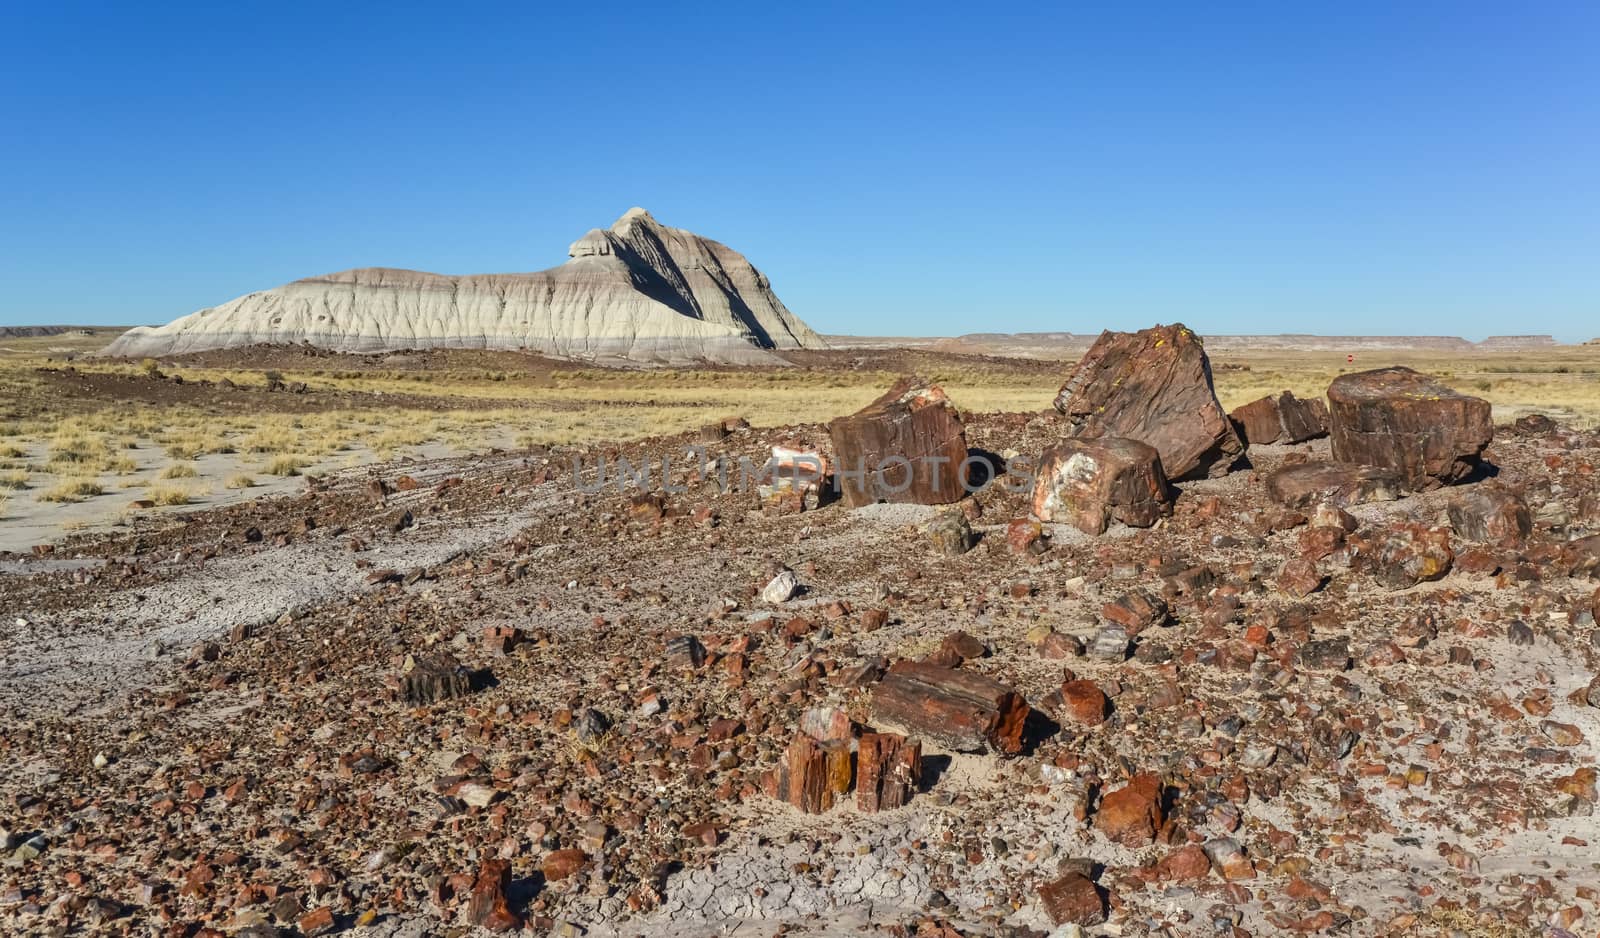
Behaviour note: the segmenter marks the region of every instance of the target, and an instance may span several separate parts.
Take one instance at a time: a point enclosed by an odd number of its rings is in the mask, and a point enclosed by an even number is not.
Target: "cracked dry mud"
[[[1600,930],[1594,766],[1600,719],[1586,692],[1599,667],[1592,535],[1600,528],[1600,437],[1561,428],[1501,429],[1486,457],[1531,509],[1535,530],[1520,546],[1476,546],[1453,534],[1454,564],[1444,578],[1393,591],[1352,556],[1349,541],[1408,522],[1442,527],[1453,488],[1349,509],[1359,526],[1330,551],[1309,518],[1272,504],[1262,479],[1276,466],[1327,452],[1327,442],[1251,448],[1254,469],[1182,485],[1173,516],[1145,531],[1115,526],[1101,538],[1051,524],[1048,550],[1013,553],[1005,525],[1027,513],[1028,494],[997,485],[963,503],[980,542],[959,557],[938,553],[921,529],[937,510],[903,504],[774,513],[755,494],[692,483],[657,509],[622,491],[580,492],[570,462],[620,454],[657,466],[694,444],[761,463],[775,444],[828,448],[824,426],[739,431],[715,445],[687,435],[615,447],[507,453],[345,472],[307,491],[166,520],[114,538],[81,538],[0,566],[0,818],[9,860],[0,870],[0,930],[7,934],[478,935],[491,909],[473,900],[481,870],[506,862],[505,915],[523,933],[610,935],[1061,935],[1038,891],[1070,870],[1090,869],[1109,904],[1089,934],[1510,934]],[[806,710],[836,705],[867,726],[871,685],[856,679],[861,662],[930,657],[958,629],[987,648],[959,666],[1004,680],[1042,710],[1069,677],[1093,682],[1111,701],[1105,722],[1048,725],[1017,758],[925,749],[922,788],[906,807],[865,815],[851,801],[813,816],[763,795],[760,774],[777,765]],[[1141,773],[1160,779],[1164,823],[1139,847],[1109,838],[1104,797]],[[1056,415],[968,415],[968,444],[985,452],[1037,454],[1061,437]],[[1106,604],[1139,590],[1163,599],[1171,615],[1134,633],[1127,657],[1096,657]],[[471,689],[427,704],[403,698],[403,677],[444,655],[472,674]],[[1310,556],[1322,586],[1301,597],[1280,588],[1284,563]],[[785,566],[804,589],[781,606],[761,602],[760,589]],[[668,640],[689,634],[705,647],[699,666],[668,654]]]

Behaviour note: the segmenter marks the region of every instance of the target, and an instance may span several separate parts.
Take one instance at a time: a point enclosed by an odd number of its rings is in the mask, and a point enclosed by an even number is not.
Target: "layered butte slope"
[[[434,347],[523,349],[566,358],[671,363],[696,362],[759,363],[773,360],[772,350],[826,347],[822,339],[782,305],[767,279],[742,255],[718,242],[658,222],[643,209],[628,210],[610,229],[593,229],[570,246],[568,262],[540,272],[451,276],[388,268],[364,268],[300,280],[196,312],[159,327],[137,327],[126,332],[105,349],[107,355],[157,356],[258,344],[303,343],[339,351],[366,352]]]

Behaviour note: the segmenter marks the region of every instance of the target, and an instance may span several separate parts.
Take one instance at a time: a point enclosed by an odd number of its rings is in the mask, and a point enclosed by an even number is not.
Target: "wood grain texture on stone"
[[[1134,440],[1111,437],[1069,439],[1044,451],[1036,477],[1032,501],[1033,515],[1042,521],[1069,523],[1086,533],[1098,535],[1104,532],[1112,519],[1134,527],[1149,527],[1172,509],[1171,492],[1156,448]]]
[[[423,705],[469,694],[474,690],[474,678],[472,672],[447,653],[438,653],[415,661],[415,666],[400,677],[400,692],[403,699],[411,704]]]
[[[858,809],[866,813],[906,806],[921,786],[921,741],[890,733],[864,733],[859,740],[857,765],[856,800]]]
[[[1451,526],[1465,540],[1507,547],[1520,546],[1533,530],[1532,515],[1525,501],[1517,494],[1497,485],[1485,484],[1470,487],[1452,497],[1446,507]]]
[[[1412,369],[1399,366],[1339,376],[1331,383],[1328,391],[1332,453],[1335,460],[1394,469],[1409,488],[1420,491],[1463,480],[1478,467],[1483,452],[1494,436],[1490,405],[1485,400],[1459,393]]]
[[[469,900],[467,918],[471,924],[492,931],[509,931],[520,927],[522,923],[520,918],[510,910],[506,892],[510,879],[510,864],[504,859],[490,859],[484,861],[474,882]]]
[[[1266,396],[1236,408],[1230,416],[1247,445],[1298,443],[1327,435],[1328,412],[1325,403],[1319,398],[1298,398],[1287,390],[1279,394]]]
[[[801,731],[794,736],[779,766],[762,775],[762,788],[768,796],[785,802],[806,813],[823,813],[832,808],[839,798],[850,791],[853,778],[852,758],[848,740],[819,741]]]
[[[825,348],[825,342],[780,302],[766,277],[739,253],[718,242],[661,223],[637,207],[624,214],[610,229],[593,229],[571,245],[567,263],[539,272],[452,276],[389,268],[363,268],[299,280],[190,314],[162,326],[132,328],[113,341],[103,354],[132,357],[169,355],[261,344],[307,344],[336,351],[360,353],[419,348],[526,349],[554,357],[676,363],[703,361],[759,364],[779,361],[768,349]]]
[[[1053,406],[1067,418],[1073,437],[1113,436],[1131,438],[1151,445],[1160,453],[1163,470],[1173,481],[1224,475],[1245,449],[1228,416],[1216,398],[1209,361],[1200,338],[1180,323],[1129,333],[1103,332],[1059,390]]]
[[[955,751],[982,752],[991,750],[1011,755],[1023,751],[1024,729],[1030,710],[1022,695],[1009,686],[978,673],[905,660],[896,663],[873,690],[871,701],[872,721],[897,726]]]
[[[1269,496],[1279,505],[1297,509],[1310,508],[1324,502],[1340,507],[1380,501],[1391,501],[1399,498],[1402,491],[1402,479],[1396,471],[1379,467],[1323,461],[1314,461],[1283,467],[1267,476],[1266,485]]]
[[[834,450],[838,487],[848,507],[882,503],[948,504],[964,497],[967,447],[963,423],[941,388],[910,376],[898,380],[887,392],[855,414],[833,420],[829,428]]]

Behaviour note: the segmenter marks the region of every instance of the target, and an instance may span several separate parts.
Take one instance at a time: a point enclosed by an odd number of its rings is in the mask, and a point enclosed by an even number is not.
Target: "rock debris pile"
[[[1329,410],[1283,395],[1227,416],[1216,403],[1200,339],[1177,326],[1104,337],[1064,385],[1058,414],[959,414],[939,391],[914,380],[834,425],[755,429],[742,422],[619,446],[561,447],[363,470],[311,482],[303,495],[247,503],[7,559],[0,713],[1,928],[8,934],[319,935],[523,934],[588,935],[971,935],[1592,934],[1600,927],[1600,877],[1593,864],[1600,724],[1600,436],[1544,419],[1491,428],[1486,406],[1396,368],[1340,377]],[[881,488],[887,456],[1000,454],[993,484],[954,492],[911,469],[903,493]],[[574,467],[603,456],[676,463],[670,490],[584,489]],[[802,486],[723,487],[717,469],[771,456],[824,468]],[[835,500],[831,475],[861,453],[879,474]],[[689,447],[706,447],[707,465],[683,465]]]

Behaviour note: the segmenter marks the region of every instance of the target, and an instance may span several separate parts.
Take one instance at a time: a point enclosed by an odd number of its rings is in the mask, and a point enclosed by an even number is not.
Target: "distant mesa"
[[[77,335],[90,336],[94,334],[94,330],[90,328],[77,326],[57,326],[45,325],[43,326],[0,326],[0,339],[13,338],[39,338],[70,334]]]
[[[741,254],[716,241],[659,223],[645,209],[632,208],[608,229],[593,229],[570,245],[568,262],[540,272],[451,276],[388,268],[363,268],[304,279],[195,312],[162,326],[130,328],[103,351],[107,356],[159,356],[263,344],[306,344],[342,352],[363,353],[422,348],[524,349],[560,358],[670,364],[701,362],[755,364],[778,362],[776,350],[826,348],[826,343],[779,301],[766,277]]]

